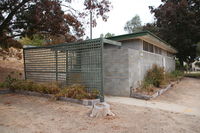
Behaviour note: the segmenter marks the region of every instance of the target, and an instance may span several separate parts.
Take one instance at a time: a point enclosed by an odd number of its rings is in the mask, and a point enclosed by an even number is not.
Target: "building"
[[[108,95],[125,96],[130,96],[132,89],[138,87],[146,74],[147,70],[151,68],[153,64],[157,64],[158,66],[163,67],[166,72],[169,72],[175,70],[175,63],[174,54],[178,52],[164,41],[159,38],[150,32],[144,31],[145,32],[140,32],[111,37],[106,39],[117,41],[121,43],[122,47],[118,47],[111,45],[106,45],[105,43],[104,50],[104,93]]]
[[[24,48],[24,63],[25,79],[32,80],[38,82],[49,82],[56,81],[64,85],[68,85],[79,84],[84,85],[90,91],[95,88],[101,92],[99,97],[103,100],[104,94],[122,96],[130,96],[131,89],[138,87],[143,79],[145,75],[147,70],[151,68],[154,63],[162,67],[164,67],[165,71],[173,71],[175,68],[175,64],[174,55],[177,51],[162,40],[149,32],[139,32],[137,33],[129,34],[118,36],[113,37],[106,39],[101,38],[71,43],[65,43],[56,45],[35,47],[30,47]]]

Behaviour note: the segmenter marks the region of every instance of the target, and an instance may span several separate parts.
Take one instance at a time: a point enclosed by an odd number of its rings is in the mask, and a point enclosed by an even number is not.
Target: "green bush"
[[[172,71],[171,74],[171,75],[177,79],[182,78],[184,76],[184,72],[179,70],[174,70],[176,71]]]
[[[160,67],[156,65],[153,65],[151,69],[148,70],[144,80],[145,80],[146,83],[154,85],[156,87],[160,87],[161,84],[164,80],[164,68]]]

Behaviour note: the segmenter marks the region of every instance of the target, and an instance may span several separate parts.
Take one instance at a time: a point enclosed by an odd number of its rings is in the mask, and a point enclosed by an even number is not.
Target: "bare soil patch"
[[[176,133],[200,133],[200,128],[198,123],[200,123],[200,118],[196,116],[186,115],[158,110],[127,105],[111,103],[111,109],[116,115],[116,117],[94,118],[90,118],[89,115],[91,108],[86,107],[76,104],[54,101],[49,99],[31,96],[18,95],[14,94],[9,94],[5,95],[0,95],[0,131],[3,133],[8,133],[12,132],[17,133],[64,133],[68,132],[71,133],[131,133],[135,132],[138,133],[167,133],[171,132]]]
[[[200,108],[200,79],[193,78],[189,78],[185,77],[177,84],[171,89],[166,92],[162,95],[158,97],[157,98],[152,100],[153,101],[165,102],[177,104],[186,106],[191,107]]]
[[[19,78],[23,78],[23,74],[24,73],[23,70],[23,60],[18,60],[14,58],[8,58],[10,59],[2,60],[1,58],[0,63],[0,82],[3,82],[8,75],[12,73],[14,74],[12,76]],[[22,76],[20,76],[17,74],[15,73],[21,73],[22,75]]]

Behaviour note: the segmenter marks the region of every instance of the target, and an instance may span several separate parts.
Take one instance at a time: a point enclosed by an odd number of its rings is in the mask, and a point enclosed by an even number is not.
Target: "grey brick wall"
[[[127,42],[123,42],[122,46],[123,47],[119,48],[113,46],[105,47],[104,52],[104,90],[105,94],[109,95],[122,96],[130,96],[130,90],[131,88],[135,88],[139,86],[145,75],[147,70],[151,68],[153,64],[157,64],[159,66],[164,67],[165,65],[165,71],[170,71],[175,70],[175,62],[173,58],[168,57],[164,55],[160,55],[148,52],[142,50],[142,41],[137,40],[139,41]],[[131,45],[137,45],[133,47]]]
[[[125,96],[129,96],[130,92],[128,78],[129,80],[129,72],[128,67],[129,63],[128,58],[128,49],[126,48],[122,48],[120,49],[116,47],[111,47],[113,48],[108,48],[104,50],[104,84],[105,88],[104,89],[104,93],[108,95]]]

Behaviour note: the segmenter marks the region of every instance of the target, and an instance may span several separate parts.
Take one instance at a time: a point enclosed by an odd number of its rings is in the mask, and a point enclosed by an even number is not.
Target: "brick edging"
[[[132,92],[131,98],[132,97],[145,100],[149,100],[158,96],[162,94],[168,90],[172,88],[173,84],[169,84],[167,87],[159,90],[152,95],[147,95],[139,93],[136,93]]]
[[[82,99],[78,100],[80,99],[76,99],[65,97],[58,97],[57,100],[62,101],[70,102],[75,103],[81,104],[85,106],[93,106],[95,104],[100,102],[100,99]],[[0,94],[8,94],[13,93],[26,95],[35,96],[49,98],[54,98],[54,95],[52,94],[45,94],[37,92],[28,91],[24,91],[18,90],[13,91],[6,89],[4,90],[0,90]]]

